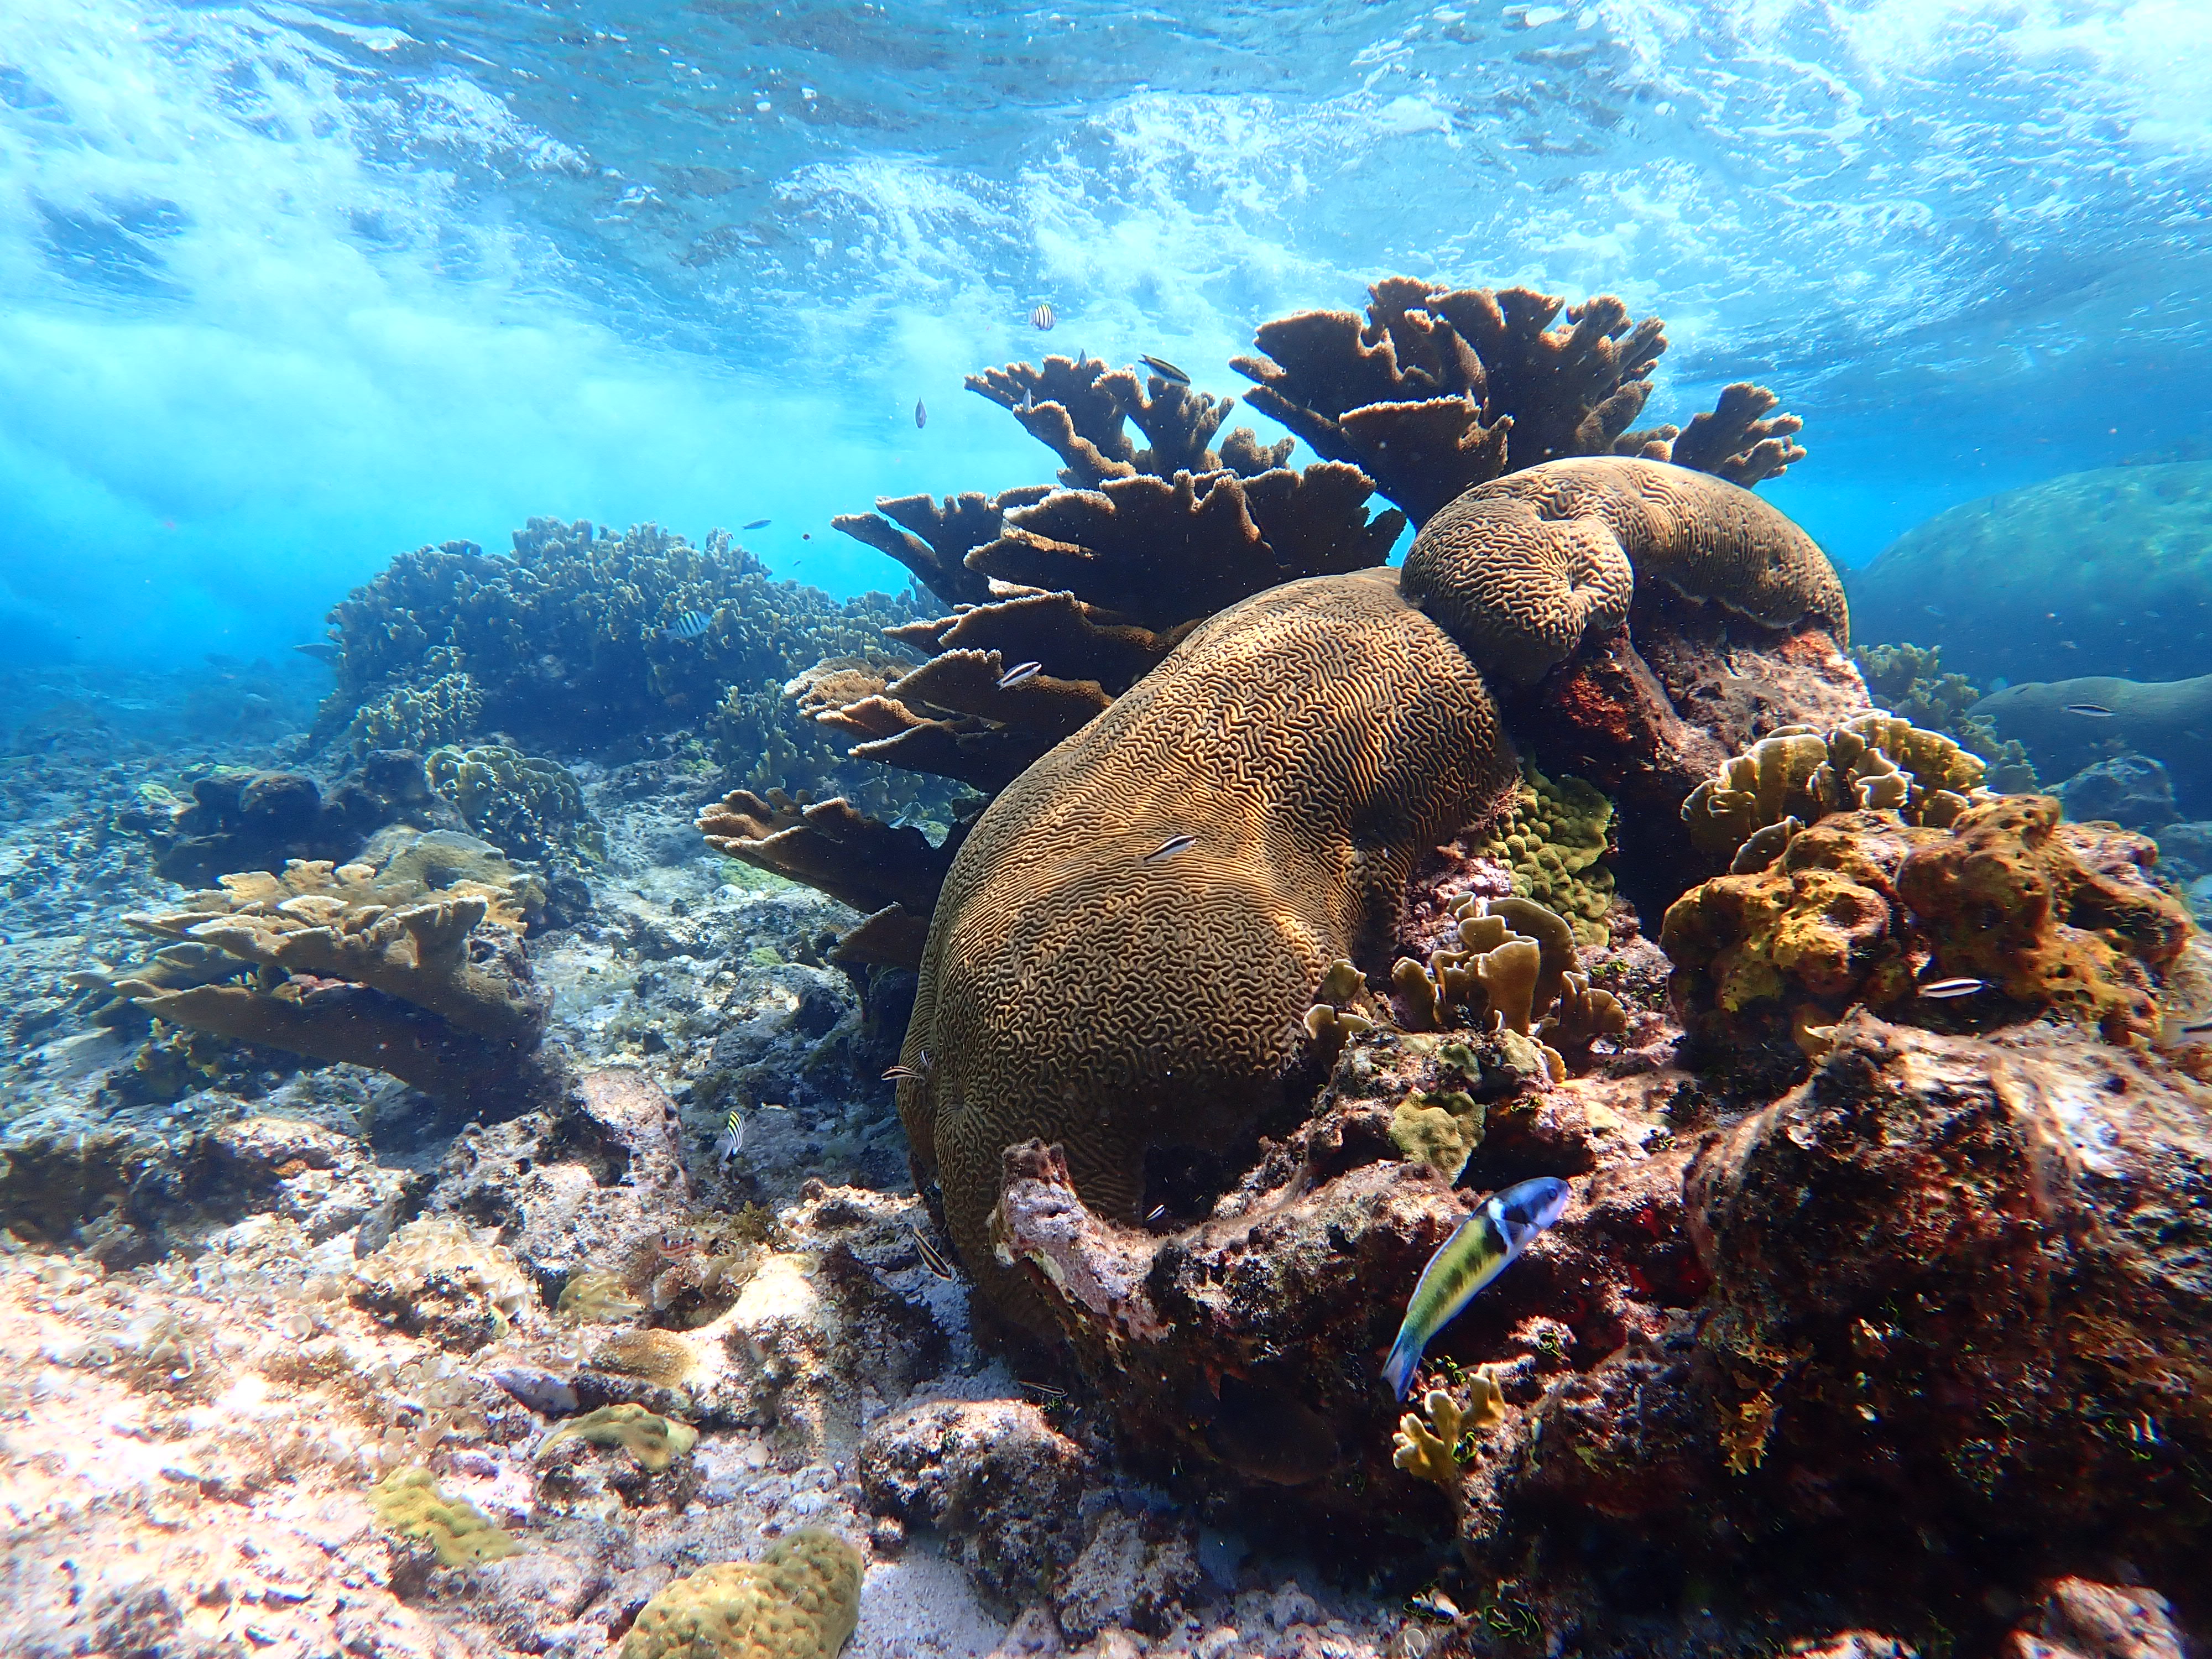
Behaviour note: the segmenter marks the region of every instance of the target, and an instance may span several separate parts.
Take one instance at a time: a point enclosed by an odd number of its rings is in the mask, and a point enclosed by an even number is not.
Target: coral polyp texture
[[[1144,1214],[1148,1156],[1231,1154],[1286,1105],[1305,1039],[1302,1020],[1331,961],[1374,953],[1418,852],[1456,825],[1485,814],[1511,786],[1516,773],[1484,684],[1448,636],[1400,597],[1391,572],[1285,585],[1216,616],[1094,723],[1030,769],[980,818],[952,861],[925,953],[898,1097],[919,1177],[940,1184],[949,1231],[972,1270],[996,1281],[985,1224],[997,1195],[1003,1147],[1035,1135],[1061,1142],[1086,1200],[1110,1214]]]
[[[1553,328],[1565,301],[1528,289],[1460,289],[1395,276],[1372,285],[1365,317],[1346,311],[1306,312],[1262,325],[1256,335],[1257,355],[1235,359],[1231,367],[1259,384],[1247,400],[1303,438],[1322,456],[1355,463],[1374,477],[1379,490],[1421,524],[1463,492],[1508,472],[1567,457],[1621,454],[1676,462],[1747,485],[1781,472],[1806,453],[1793,440],[1801,421],[1771,414],[1773,394],[1747,383],[1729,386],[1714,412],[1695,416],[1686,431],[1669,426],[1630,432],[1650,395],[1652,370],[1666,346],[1663,325],[1655,317],[1633,324],[1621,301],[1604,295],[1565,310],[1566,326]]]
[[[619,1649],[621,1659],[836,1659],[857,1626],[863,1564],[852,1547],[828,1531],[809,1528],[774,1543],[758,1563],[731,1563],[702,1568],[655,1594],[643,1607]]]

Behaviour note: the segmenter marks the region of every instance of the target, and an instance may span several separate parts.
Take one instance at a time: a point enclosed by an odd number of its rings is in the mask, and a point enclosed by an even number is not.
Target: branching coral
[[[1796,830],[1829,813],[1874,809],[1895,811],[1905,823],[1940,827],[1954,820],[1980,793],[1985,763],[1944,735],[1914,727],[1900,718],[1875,712],[1855,717],[1824,734],[1805,726],[1784,726],[1723,763],[1718,773],[1692,793],[1681,810],[1697,845],[1711,852],[1735,852],[1732,873],[1753,872],[1775,857]]]
[[[775,1542],[758,1564],[723,1564],[702,1569],[667,1586],[648,1600],[623,1641],[620,1659],[835,1659],[857,1625],[863,1569],[858,1553],[831,1533],[809,1528]]]
[[[519,935],[532,889],[512,872],[498,885],[460,874],[506,871],[495,851],[465,837],[438,833],[387,844],[383,866],[294,862],[278,877],[253,872],[225,877],[221,888],[191,896],[179,912],[125,917],[139,931],[185,944],[161,951],[143,973],[115,976],[112,989],[155,1018],[319,1059],[373,1066],[435,1095],[526,1096],[550,1080],[538,1055],[544,1006],[532,983]]]
[[[1437,1389],[1425,1393],[1419,1411],[1404,1413],[1394,1438],[1393,1461],[1395,1467],[1455,1493],[1470,1451],[1465,1443],[1474,1436],[1504,1419],[1504,1395],[1493,1378],[1479,1370],[1468,1378],[1470,1403],[1464,1410],[1447,1389]]]
[[[1565,302],[1527,289],[1458,290],[1396,276],[1373,284],[1365,318],[1349,312],[1307,312],[1262,325],[1255,339],[1259,355],[1235,359],[1231,367],[1260,384],[1247,399],[1304,439],[1321,456],[1357,463],[1419,524],[1466,490],[1510,471],[1565,457],[1615,453],[1669,460],[1747,485],[1778,474],[1805,453],[1791,439],[1802,422],[1790,416],[1770,416],[1773,395],[1749,384],[1728,386],[1713,414],[1696,416],[1686,432],[1669,427],[1629,432],[1649,396],[1651,370],[1667,345],[1658,319],[1632,325],[1625,305],[1608,295],[1566,311],[1567,327],[1551,328]]]
[[[1565,1047],[1583,1058],[1595,1036],[1620,1035],[1626,1028],[1626,1011],[1608,992],[1593,988],[1578,972],[1574,932],[1565,918],[1527,899],[1462,897],[1449,912],[1459,920],[1455,942],[1432,951],[1425,963],[1401,957],[1393,967],[1392,984],[1403,1024],[1415,1030],[1442,1030],[1464,1012],[1473,1022],[1504,1040],[1508,1054],[1524,1074],[1565,1078],[1565,1056],[1548,1043],[1553,1033],[1564,1037]]]
[[[884,626],[911,619],[911,607],[878,593],[840,605],[816,590],[772,578],[761,562],[716,531],[701,549],[650,525],[618,535],[539,517],[515,534],[512,555],[495,557],[465,542],[405,554],[332,610],[329,641],[318,647],[338,680],[318,719],[317,736],[326,740],[343,731],[356,749],[459,743],[491,726],[538,746],[594,749],[618,737],[697,720],[720,705],[728,687],[777,685],[825,653],[868,648]],[[686,616],[703,619],[703,630],[676,627]]]

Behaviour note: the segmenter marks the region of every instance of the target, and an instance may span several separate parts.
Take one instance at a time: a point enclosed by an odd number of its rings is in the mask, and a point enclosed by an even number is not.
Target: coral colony
[[[2203,758],[2212,678],[2027,680],[2019,635],[1905,644],[1948,537],[1996,544],[1947,514],[1867,576],[1888,642],[1851,647],[1855,604],[1820,548],[1756,489],[1807,457],[1773,392],[1736,384],[1681,424],[1641,424],[1666,332],[1620,303],[1382,279],[1365,307],[1267,321],[1236,368],[1249,405],[1305,441],[1266,441],[1175,364],[1051,355],[968,380],[1054,454],[1053,480],[988,494],[886,497],[836,526],[905,566],[914,589],[842,604],[782,581],[732,540],[533,520],[505,556],[456,542],[404,555],[330,613],[331,690],[305,746],[186,775],[117,775],[99,834],[55,842],[87,907],[44,992],[19,999],[0,1188],[11,1254],[0,1287],[15,1453],[7,1510],[52,1544],[10,1580],[26,1620],[97,1634],[27,1652],[555,1653],[641,1659],[829,1659],[890,1605],[944,1651],[1107,1655],[2171,1654],[2212,1615],[2212,799]],[[122,1434],[160,1483],[111,1488],[52,1451]]]

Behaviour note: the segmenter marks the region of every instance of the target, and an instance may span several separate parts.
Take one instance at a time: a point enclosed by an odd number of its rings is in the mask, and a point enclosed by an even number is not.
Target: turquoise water
[[[1305,307],[1355,307],[1382,273],[1620,295],[1669,325],[1655,410],[1679,417],[1731,379],[1761,379],[1806,419],[1810,459],[1765,491],[1848,565],[1954,502],[2191,439],[2208,425],[2208,241],[2197,206],[2212,194],[2212,70],[2185,3],[1239,4],[1170,10],[973,4],[154,4],[120,0],[4,0],[0,47],[0,660],[175,663],[279,653],[317,635],[326,607],[408,546],[461,538],[495,549],[532,513],[704,532],[769,518],[740,538],[775,568],[843,594],[904,585],[897,567],[825,529],[878,494],[997,487],[1042,477],[1038,452],[960,377],[1040,348],[1169,357],[1218,392],[1259,321]],[[1040,301],[1059,318],[1048,342],[1028,321]]]

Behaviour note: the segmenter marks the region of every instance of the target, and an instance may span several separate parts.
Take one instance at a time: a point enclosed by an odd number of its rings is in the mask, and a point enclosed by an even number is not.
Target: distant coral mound
[[[1856,630],[1865,641],[1911,639],[1939,647],[1947,667],[1978,679],[2047,680],[2095,674],[2163,681],[2201,673],[2212,657],[2212,460],[2080,471],[1954,507],[1907,532],[1847,580]]]

